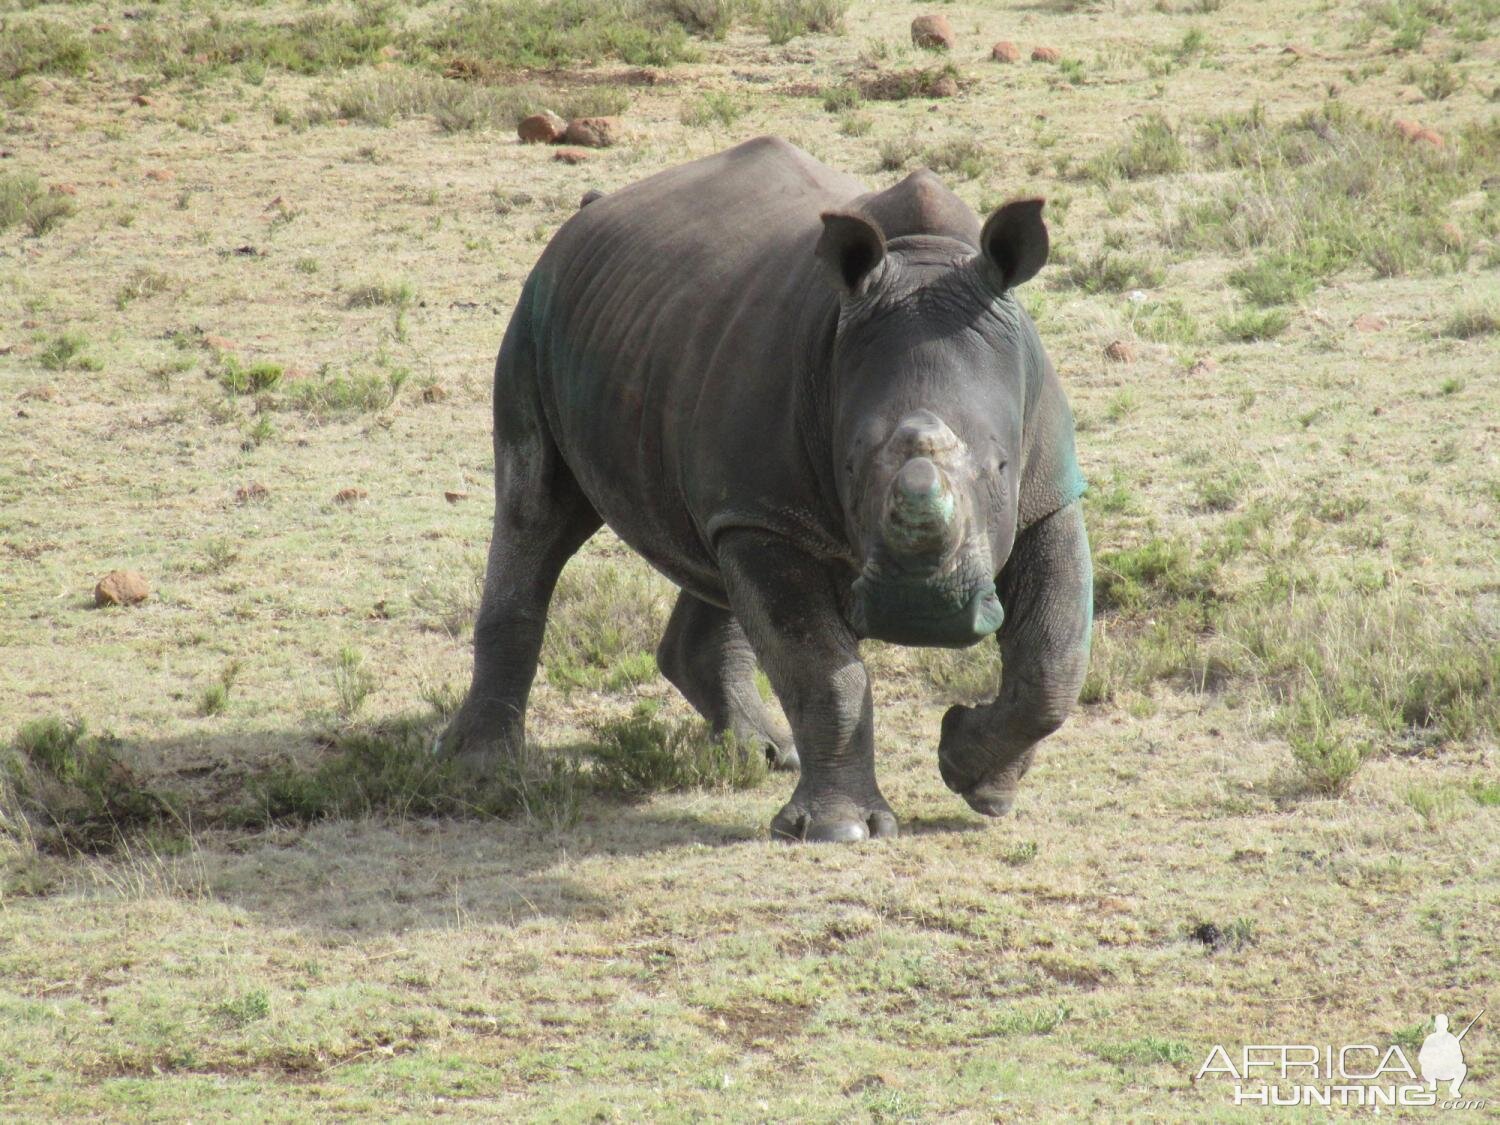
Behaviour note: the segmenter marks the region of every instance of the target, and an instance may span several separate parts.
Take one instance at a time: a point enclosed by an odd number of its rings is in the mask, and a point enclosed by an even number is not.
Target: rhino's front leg
[[[1037,743],[1059,728],[1075,704],[1087,670],[1092,621],[1092,567],[1080,502],[1076,501],[1028,528],[1018,539],[997,585],[1006,617],[998,638],[1002,653],[1002,682],[995,702],[982,707],[952,707],[944,717],[938,753],[943,781],[983,815],[1001,816],[1011,809],[1019,781],[1031,764]]]
[[[857,641],[841,612],[834,574],[825,565],[779,538],[754,532],[731,532],[720,541],[719,560],[733,608],[788,717],[801,758],[801,773],[793,796],[772,822],[772,837],[794,840],[845,841],[897,834],[897,822],[879,789],[874,775],[873,702],[867,672],[859,656]]]

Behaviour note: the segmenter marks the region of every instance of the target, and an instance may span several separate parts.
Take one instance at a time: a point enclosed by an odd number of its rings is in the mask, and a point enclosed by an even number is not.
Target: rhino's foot
[[[789,842],[848,842],[876,838],[896,837],[899,832],[897,819],[883,799],[862,803],[847,798],[823,802],[804,801],[796,795],[774,818],[771,825],[771,838]]]
[[[453,717],[445,729],[435,738],[432,749],[435,756],[456,766],[462,773],[478,778],[492,776],[503,761],[515,758],[522,743],[522,735],[516,724],[479,714],[466,703]]]
[[[781,771],[795,771],[800,769],[800,759],[791,735],[784,724],[772,721],[769,716],[736,715],[729,728],[736,743],[754,753],[762,754],[771,769]]]

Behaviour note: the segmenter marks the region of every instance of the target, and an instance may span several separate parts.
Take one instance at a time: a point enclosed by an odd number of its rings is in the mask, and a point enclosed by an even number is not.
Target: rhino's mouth
[[[966,647],[997,631],[1005,617],[992,579],[979,566],[972,564],[939,577],[892,576],[871,565],[853,583],[850,623],[858,637],[911,646]]]

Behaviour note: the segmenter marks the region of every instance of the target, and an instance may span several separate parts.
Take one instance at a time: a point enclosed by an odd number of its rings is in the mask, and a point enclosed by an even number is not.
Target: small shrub
[[[1290,326],[1291,316],[1284,308],[1272,308],[1262,310],[1248,309],[1222,319],[1219,326],[1225,338],[1231,341],[1248,342],[1274,338],[1284,332]]]
[[[13,82],[34,75],[55,74],[75,76],[85,74],[94,56],[88,41],[69,28],[50,20],[7,21],[0,39],[0,82]]]
[[[1154,538],[1137,547],[1100,552],[1095,561],[1095,603],[1099,610],[1134,612],[1181,603],[1206,606],[1218,597],[1218,577],[1216,564],[1205,558],[1196,558],[1181,540]]]
[[[348,308],[365,308],[381,306],[387,306],[395,308],[408,308],[416,302],[416,292],[414,287],[409,281],[372,281],[355,286],[349,293],[346,302]]]
[[[236,1029],[245,1027],[252,1023],[268,1018],[271,1013],[271,1007],[268,993],[263,989],[255,989],[222,1001],[214,1009],[214,1016],[227,1027]]]
[[[975,179],[984,174],[990,156],[983,146],[968,137],[957,137],[926,150],[924,156],[926,165],[935,171],[954,173],[965,179]]]
[[[729,94],[719,91],[709,91],[683,107],[680,117],[683,124],[695,128],[703,128],[715,123],[725,126],[732,125],[745,111],[744,105]]]
[[[1274,254],[1231,272],[1228,278],[1230,285],[1238,289],[1253,303],[1259,306],[1275,306],[1299,301],[1311,293],[1320,277],[1308,267],[1306,256],[1295,254]]]
[[[1429,830],[1435,830],[1457,810],[1460,794],[1454,787],[1433,787],[1417,784],[1407,787],[1402,796],[1403,802],[1417,814]]]
[[[334,375],[326,367],[321,369],[317,379],[299,381],[290,387],[286,403],[320,418],[337,414],[378,412],[391,406],[410,377],[409,370],[401,367],[369,372],[350,372]]]
[[[340,650],[332,675],[337,698],[337,712],[342,719],[349,720],[359,711],[375,687],[374,678],[364,666],[362,654],[350,647],[345,647]]]
[[[116,296],[115,303],[117,309],[123,310],[133,301],[166,291],[170,285],[170,280],[166,274],[144,267],[133,271]]]
[[[1071,1007],[1060,1004],[1026,1008],[1011,1008],[1003,1011],[987,1023],[978,1034],[983,1037],[1007,1037],[1021,1035],[1048,1035],[1072,1017]]]
[[[757,23],[765,31],[772,45],[780,45],[802,35],[818,32],[835,33],[842,31],[844,17],[851,0],[762,0],[757,15]]]
[[[1119,178],[1132,179],[1180,172],[1186,168],[1188,152],[1176,129],[1158,112],[1137,125],[1129,140],[1111,152],[1095,158],[1087,163],[1084,170],[1086,176],[1105,186]]]
[[[877,143],[877,152],[880,171],[898,171],[903,169],[918,155],[919,149],[916,139],[910,136],[885,138]]]
[[[1166,1064],[1176,1066],[1188,1061],[1194,1056],[1191,1048],[1186,1044],[1153,1036],[1148,1036],[1115,1044],[1102,1044],[1095,1048],[1095,1053],[1104,1060],[1120,1066],[1147,1064]]]
[[[613,58],[634,66],[664,66],[696,57],[683,18],[699,24],[699,15],[677,0],[489,0],[465,5],[445,19],[435,21],[419,41],[419,48],[450,75],[502,82],[515,69],[542,69]]]
[[[1439,336],[1466,340],[1500,332],[1500,310],[1483,306],[1469,306],[1455,311],[1439,330]]]
[[[84,354],[88,344],[88,338],[79,332],[65,332],[53,338],[38,354],[38,362],[47,370],[59,371],[74,368],[85,370],[97,370],[101,366],[98,361]]]
[[[1104,250],[1098,253],[1077,259],[1070,263],[1063,275],[1067,282],[1089,293],[1112,292],[1116,293],[1134,289],[1150,289],[1161,285],[1165,278],[1165,270],[1154,260],[1111,250]]]
[[[590,748],[596,780],[607,791],[634,795],[699,788],[753,788],[765,780],[769,771],[764,755],[739,747],[730,736],[713,736],[701,721],[670,722],[659,719],[652,707],[641,705],[627,718],[596,723],[593,727],[594,745]]]
[[[822,97],[822,104],[825,112],[840,114],[856,108],[863,102],[858,86],[850,82],[845,82],[838,85],[825,88]]]
[[[248,365],[242,364],[234,355],[225,355],[220,368],[219,381],[227,392],[237,395],[257,394],[274,388],[280,381],[284,372],[281,365],[269,362],[260,362]]]
[[[230,661],[221,672],[216,682],[207,687],[200,699],[199,712],[206,717],[220,714],[226,709],[233,686],[238,676],[240,668],[238,661]]]

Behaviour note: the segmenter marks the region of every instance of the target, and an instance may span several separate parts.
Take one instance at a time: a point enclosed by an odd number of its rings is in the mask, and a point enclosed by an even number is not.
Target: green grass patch
[[[542,657],[548,682],[565,693],[578,689],[611,692],[625,690],[657,677],[653,653],[665,627],[668,587],[649,572],[608,563],[589,564],[579,561],[564,569],[552,599]]]
[[[85,353],[89,343],[88,338],[80,332],[66,332],[53,337],[37,354],[37,361],[44,369],[55,371],[74,369],[95,371],[103,367],[101,362]]]
[[[1443,324],[1438,333],[1442,337],[1467,340],[1500,332],[1500,310],[1490,306],[1472,305],[1455,310]]]
[[[1096,253],[1073,260],[1061,275],[1065,281],[1087,293],[1118,293],[1136,289],[1150,289],[1161,285],[1165,278],[1165,272],[1160,263],[1151,258],[1109,249],[1104,249]]]
[[[1225,339],[1234,342],[1252,342],[1274,338],[1282,334],[1291,324],[1291,315],[1283,307],[1263,309],[1245,309],[1222,318],[1219,322],[1219,328]]]
[[[25,172],[0,175],[0,232],[18,224],[25,225],[34,237],[42,237],[75,212],[71,199],[64,195],[52,194],[45,189],[35,175]]]
[[[737,744],[731,735],[715,736],[701,720],[669,721],[659,717],[654,706],[642,703],[626,718],[596,722],[592,727],[593,740],[589,749],[594,779],[604,791],[636,795],[692,789],[744,789],[757,787],[767,778],[769,769],[764,755]]]
[[[1131,180],[1152,176],[1173,174],[1185,170],[1188,164],[1188,149],[1176,128],[1160,113],[1153,113],[1135,127],[1131,135],[1123,144],[1087,162],[1082,169],[1084,177],[1107,187],[1121,178]]]
[[[733,124],[747,109],[742,101],[723,91],[709,91],[686,103],[681,110],[680,119],[684,125],[695,128],[702,128],[717,124],[726,127]]]

